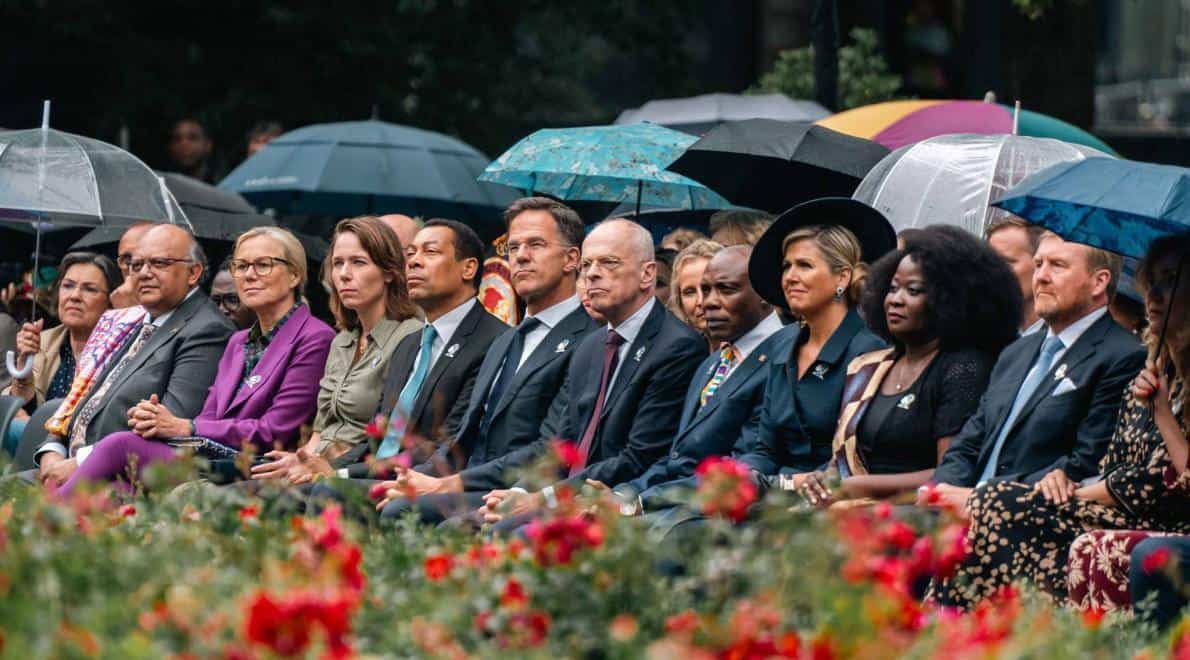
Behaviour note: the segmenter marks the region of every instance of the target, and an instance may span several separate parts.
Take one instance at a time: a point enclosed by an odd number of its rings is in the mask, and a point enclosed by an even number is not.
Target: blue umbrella
[[[1190,169],[1180,167],[1124,160],[1093,158],[1055,165],[1030,176],[1011,189],[994,205],[1050,230],[1068,240],[1090,245],[1138,259],[1143,258],[1151,242],[1162,237],[1190,233]],[[1175,288],[1170,295],[1170,302],[1176,299],[1176,286],[1189,255],[1183,254],[1175,280]],[[1170,313],[1166,312],[1158,346],[1163,346]]]
[[[218,186],[239,193],[260,208],[272,208],[284,214],[323,214],[341,217],[364,214],[397,213],[426,216],[443,216],[464,221],[479,229],[492,229],[498,222],[501,210],[516,197],[501,187],[476,182],[476,178],[488,161],[485,155],[461,141],[439,133],[374,120],[313,125],[295,130],[278,137],[235,169]]]
[[[521,189],[527,194],[544,193],[563,200],[618,202],[635,202],[638,211],[642,207],[690,210],[728,208],[731,203],[696,181],[664,169],[698,139],[693,136],[648,123],[627,125],[599,126],[540,130],[521,140],[489,165],[478,179]]]

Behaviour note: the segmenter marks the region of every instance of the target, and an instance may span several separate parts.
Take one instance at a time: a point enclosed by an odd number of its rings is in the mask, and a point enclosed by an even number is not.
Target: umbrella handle
[[[32,372],[34,360],[34,356],[28,356],[24,365],[19,368],[16,365],[16,353],[10,350],[6,352],[6,367],[9,374],[15,379],[20,379],[25,378]]]

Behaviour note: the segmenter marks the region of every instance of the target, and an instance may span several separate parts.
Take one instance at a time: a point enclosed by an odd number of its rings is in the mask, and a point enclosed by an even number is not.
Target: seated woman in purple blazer
[[[244,450],[259,455],[276,448],[294,449],[299,439],[300,427],[312,417],[334,330],[311,315],[300,294],[307,281],[306,255],[299,241],[289,231],[275,227],[257,227],[241,235],[236,242],[230,267],[241,302],[256,313],[258,321],[250,328],[232,335],[201,413],[194,419],[177,418],[154,396],[129,410],[129,431],[114,433],[100,440],[86,457],[81,458],[74,474],[57,492],[68,497],[82,481],[101,482],[136,474],[147,464],[174,459],[184,447],[195,447],[199,454],[209,458],[231,457]]]

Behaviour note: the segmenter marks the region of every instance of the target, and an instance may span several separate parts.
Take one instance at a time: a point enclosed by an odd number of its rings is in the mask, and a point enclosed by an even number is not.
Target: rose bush
[[[706,514],[683,545],[658,537],[638,518],[624,518],[595,492],[567,493],[559,510],[513,538],[493,539],[461,530],[427,528],[405,519],[390,529],[377,529],[367,500],[298,515],[291,497],[193,485],[174,490],[159,482],[150,496],[80,495],[68,502],[49,502],[38,492],[6,483],[0,507],[0,651],[6,657],[234,658],[327,657],[557,658],[732,658],[1037,657],[1054,658],[1177,657],[1190,649],[1187,627],[1164,635],[1119,615],[1058,610],[1025,589],[1008,591],[969,613],[941,611],[920,602],[930,577],[951,573],[965,551],[963,527],[954,520],[887,505],[837,512],[794,510],[779,492],[755,502],[751,486],[728,462],[707,465],[703,487],[691,496],[691,507]]]

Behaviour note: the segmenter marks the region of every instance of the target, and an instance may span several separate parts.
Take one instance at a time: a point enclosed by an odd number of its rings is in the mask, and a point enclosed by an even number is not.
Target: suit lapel
[[[505,359],[485,361],[477,377],[474,389],[475,395],[479,398],[475,399],[477,405],[476,410],[482,415],[483,407],[493,387],[497,376],[503,370]],[[513,328],[496,339],[490,350],[490,354],[497,355],[507,358],[509,349],[517,329]],[[503,400],[507,396],[501,396]]]
[[[243,340],[230,343],[228,349],[232,351],[230,374],[225,376],[221,374],[216,377],[216,384],[222,378],[226,379],[228,386],[218,388],[217,412],[224,417],[232,404],[232,400],[236,395],[238,381],[232,381],[232,373],[237,378],[242,377],[242,372],[245,365],[244,346],[247,340],[247,335],[244,335]]]
[[[487,313],[481,304],[477,302],[465,316],[457,329],[447,341],[444,337],[444,347],[436,362],[432,366],[430,371],[422,385],[410,416],[414,420],[419,419],[430,402],[437,383],[448,369],[454,364],[454,357],[465,348],[467,339],[474,330],[479,320],[479,314]]]
[[[303,305],[297,310],[271,340],[250,376],[259,376],[255,383],[251,380],[242,387],[235,388],[237,392],[229,408],[235,408],[244,403],[256,389],[269,381],[276,370],[291,354],[290,350],[310,316],[307,306]],[[235,371],[243,378],[242,372],[244,361],[242,346],[238,358],[240,368]]]
[[[587,330],[592,322],[581,306],[565,317],[542,340],[516,373],[514,378],[497,403],[493,415],[499,414],[511,404],[520,388],[531,378],[533,374],[554,360],[563,356],[577,345],[579,336]]]
[[[1006,422],[1016,396],[1040,350],[1040,346],[1044,340],[1045,332],[1039,331],[1026,339],[1016,363],[1010,366],[1005,380],[1013,385],[1004,400],[997,402],[997,409],[994,413],[994,419],[999,420],[993,432],[989,437],[994,438],[1000,433],[1004,422]],[[981,461],[991,449],[993,443],[985,443],[981,455]]]
[[[152,336],[139,350],[127,366],[123,368],[116,381],[109,386],[108,392],[113,391],[138,370],[153,353],[175,338],[177,334],[206,298],[201,292],[196,292],[173,313],[163,326],[155,330]]]
[[[650,345],[659,331],[664,317],[665,309],[659,303],[655,304],[637,336],[636,340],[629,346],[624,358],[619,365],[612,388],[608,395],[601,412],[601,420],[605,418],[613,407],[621,394],[626,390],[642,361],[648,359]]]
[[[1109,315],[1106,314],[1084,332],[1066,352],[1060,360],[1056,360],[1039,385],[1014,420],[1014,427],[1020,424],[1040,402],[1050,395],[1062,379],[1054,377],[1060,368],[1065,373],[1072,371],[1084,361],[1093,355],[1107,328],[1105,322],[1112,322]]]

